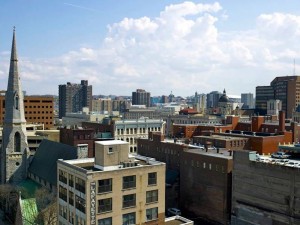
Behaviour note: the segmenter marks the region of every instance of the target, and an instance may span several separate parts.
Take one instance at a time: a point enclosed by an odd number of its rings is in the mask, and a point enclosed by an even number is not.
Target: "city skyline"
[[[20,75],[24,90],[29,94],[58,94],[58,85],[68,82],[77,83],[83,79],[93,85],[93,95],[101,94],[130,95],[132,91],[140,88],[150,92],[152,96],[167,95],[172,92],[178,96],[189,96],[196,92],[205,94],[215,90],[221,91],[225,88],[229,96],[248,92],[255,93],[255,86],[268,85],[274,77],[297,74],[299,58],[297,54],[299,48],[297,44],[300,34],[300,3],[292,0],[285,4],[278,0],[271,3],[258,1],[230,3],[225,1],[174,1],[169,0],[145,2],[135,1],[92,1],[70,0],[66,2],[56,1],[47,2],[15,0],[17,1],[1,1],[0,9],[0,90],[6,89],[10,56],[11,41],[13,26],[16,26]]]

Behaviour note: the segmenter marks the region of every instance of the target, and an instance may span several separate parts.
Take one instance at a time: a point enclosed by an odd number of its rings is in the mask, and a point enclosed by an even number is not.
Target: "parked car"
[[[168,216],[172,216],[181,215],[181,211],[179,209],[175,208],[168,208],[167,211]]]
[[[277,153],[273,153],[271,156],[272,158],[285,159],[289,158],[291,156],[283,152],[275,152]]]

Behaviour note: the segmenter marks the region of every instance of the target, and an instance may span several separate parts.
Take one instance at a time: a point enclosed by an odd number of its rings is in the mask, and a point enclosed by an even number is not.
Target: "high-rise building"
[[[241,103],[243,103],[243,104],[242,108],[245,109],[253,109],[255,107],[254,102],[253,93],[242,93],[241,96]]]
[[[256,90],[255,109],[261,114],[266,114],[267,112],[267,101],[273,99],[274,99],[274,92],[273,87],[269,86],[257,86],[256,89]]]
[[[294,110],[296,109],[300,102],[300,76],[284,76],[280,77],[275,77],[269,86],[260,86],[256,87],[256,110],[263,110],[266,114],[267,105],[267,101],[273,99],[281,101],[282,105],[282,110],[286,111],[286,117],[291,118]]]
[[[218,91],[213,91],[207,94],[207,96],[206,105],[207,103],[207,108],[214,108],[218,107],[219,100],[222,95],[222,93]]]
[[[146,107],[150,107],[150,92],[146,92],[145,90],[141,89],[137,89],[136,92],[132,92],[132,105],[146,105]]]
[[[81,80],[81,84],[73,84],[69,82],[66,84],[59,85],[59,118],[65,117],[66,113],[77,112],[82,111],[83,106],[84,107],[89,107],[90,112],[92,109],[92,85],[88,85],[88,81],[86,80]]]
[[[194,109],[198,112],[204,113],[207,105],[206,101],[207,95],[205,94],[199,94],[196,92],[195,91],[194,101],[194,105],[193,103]]]
[[[26,131],[26,123],[24,109],[24,105],[23,94],[19,75],[18,70],[18,62],[16,44],[15,29],[13,35],[12,47],[11,52],[11,57],[7,90],[5,97],[5,109],[6,109],[3,126],[3,130],[2,145],[0,157],[1,171],[1,184],[8,182],[13,183],[17,183],[27,178],[27,172],[29,161],[29,151],[27,138]]]

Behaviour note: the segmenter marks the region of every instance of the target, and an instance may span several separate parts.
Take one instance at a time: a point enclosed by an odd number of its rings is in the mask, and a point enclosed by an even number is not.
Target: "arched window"
[[[21,137],[19,132],[17,132],[15,133],[14,142],[14,151],[17,152],[21,152]]]

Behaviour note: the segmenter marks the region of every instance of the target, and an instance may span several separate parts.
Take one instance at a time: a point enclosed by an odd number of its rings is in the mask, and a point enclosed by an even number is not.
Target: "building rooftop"
[[[190,225],[194,224],[193,221],[190,220],[180,216],[175,216],[171,217],[165,218],[165,225]]]
[[[219,149],[219,153],[217,153],[217,150],[213,149],[208,149],[207,153],[205,149],[187,149],[189,150],[185,150],[188,152],[198,154],[205,155],[213,157],[221,158],[226,159],[232,159],[231,151],[226,150],[222,149]]]
[[[128,168],[147,166],[156,165],[161,165],[165,164],[165,163],[158,161],[157,161],[153,158],[143,156],[134,154],[128,156],[130,160],[127,162],[123,162],[115,166],[111,166],[109,170],[112,171],[116,170],[120,170]],[[79,159],[65,160],[62,162],[69,164],[74,165],[72,166],[78,167],[82,169],[86,172],[94,172],[105,171],[96,166],[95,163],[95,158],[82,158],[84,159]]]
[[[97,141],[94,143],[98,143],[102,145],[110,145],[121,144],[125,144],[129,143],[124,141],[118,140],[108,140],[106,141]]]

